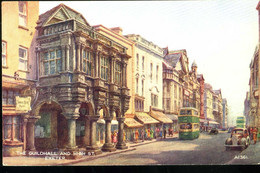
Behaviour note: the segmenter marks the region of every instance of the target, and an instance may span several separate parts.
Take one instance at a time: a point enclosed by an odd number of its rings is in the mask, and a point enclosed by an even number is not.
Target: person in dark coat
[[[167,132],[165,127],[163,131],[164,139],[166,138],[166,134]]]

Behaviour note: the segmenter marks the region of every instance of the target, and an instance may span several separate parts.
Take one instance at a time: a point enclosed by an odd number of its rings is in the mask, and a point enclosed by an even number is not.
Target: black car
[[[229,127],[228,129],[228,133],[231,133],[234,128],[235,127]]]

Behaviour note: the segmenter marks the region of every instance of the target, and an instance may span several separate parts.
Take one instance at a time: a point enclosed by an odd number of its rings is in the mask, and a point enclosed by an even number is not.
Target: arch
[[[93,104],[90,102],[82,102],[79,109],[80,116],[88,115],[89,116],[94,116],[94,111]]]
[[[62,111],[63,113],[64,111],[64,109],[62,105],[56,101],[52,100],[53,101],[46,100],[39,102],[32,110],[32,115],[38,117],[36,116],[41,116],[39,115],[41,107],[45,104],[52,105],[54,104],[59,106],[59,107]]]
[[[156,92],[159,93],[159,90],[157,86],[154,86],[149,89],[153,94],[153,88],[155,88]]]
[[[100,113],[100,112],[104,115],[100,115],[101,118],[108,117],[110,116],[108,109],[106,105],[102,105],[98,112]]]

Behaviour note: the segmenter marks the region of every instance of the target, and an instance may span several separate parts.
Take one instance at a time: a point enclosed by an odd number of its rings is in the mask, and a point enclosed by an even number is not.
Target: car
[[[213,134],[215,135],[218,134],[218,129],[216,128],[211,128],[211,129],[209,133],[210,135]]]
[[[248,131],[246,128],[234,128],[231,133],[231,137],[227,138],[225,142],[226,151],[227,150],[228,150],[232,148],[240,148],[242,150],[246,149],[250,144],[250,139]]]

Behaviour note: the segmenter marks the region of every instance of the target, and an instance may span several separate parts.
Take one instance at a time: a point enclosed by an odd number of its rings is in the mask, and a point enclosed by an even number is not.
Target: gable
[[[71,18],[64,8],[62,7],[61,6],[58,10],[51,14],[50,15],[50,16],[46,21],[44,25],[48,25],[60,22],[65,21]]]

